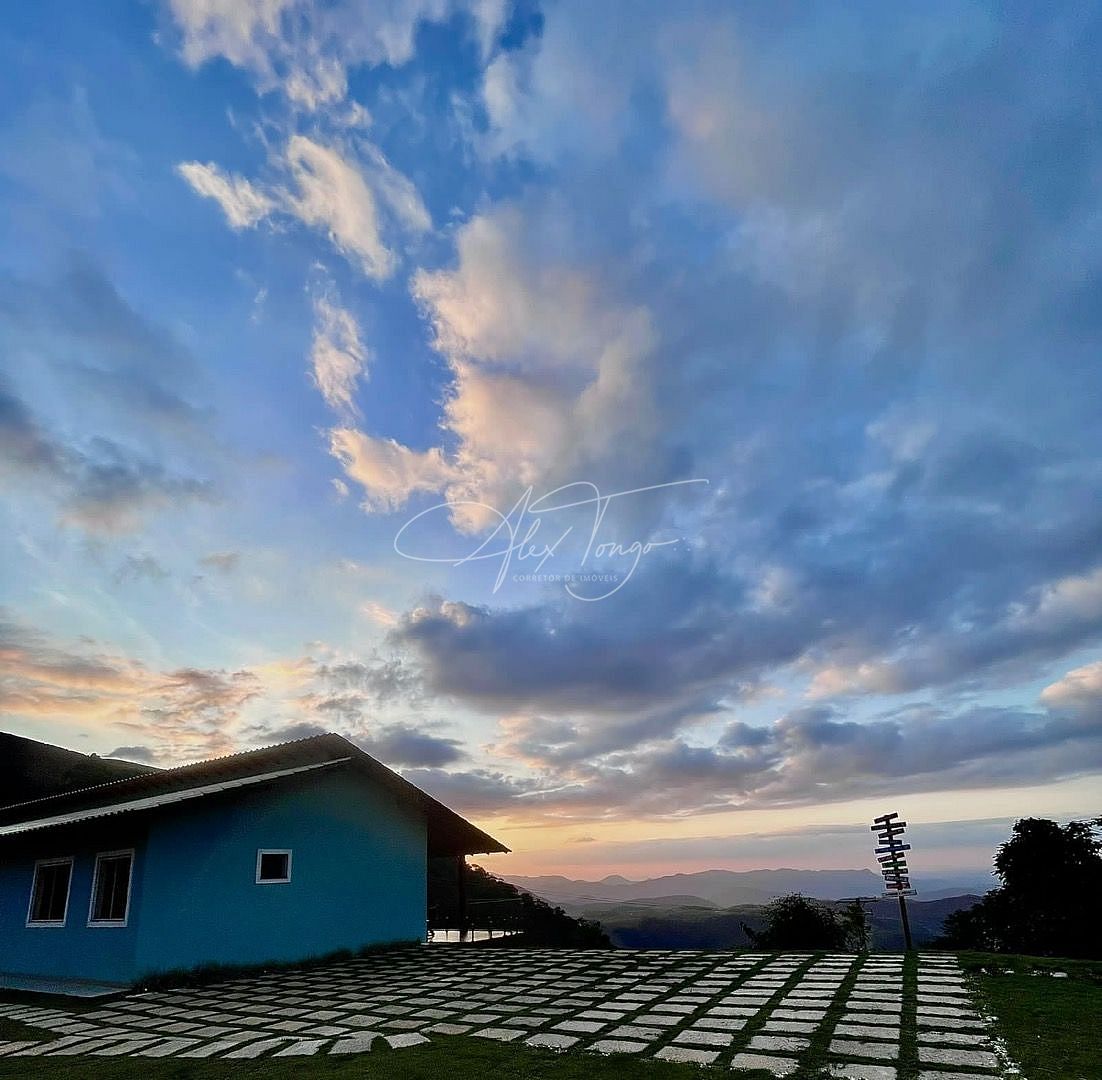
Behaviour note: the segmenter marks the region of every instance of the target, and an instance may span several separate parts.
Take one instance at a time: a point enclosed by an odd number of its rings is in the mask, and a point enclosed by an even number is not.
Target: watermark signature
[[[613,502],[666,489],[709,484],[708,479],[694,478],[628,489],[603,495],[596,484],[586,481],[568,483],[538,497],[530,486],[506,513],[476,500],[446,501],[424,509],[406,522],[395,535],[394,550],[402,557],[420,562],[441,563],[458,567],[484,560],[498,564],[492,591],[496,594],[507,581],[560,583],[572,598],[590,603],[608,598],[628,583],[644,558],[654,550],[680,543],[682,539],[649,540],[607,537],[606,515]],[[426,554],[417,550],[416,527],[442,515],[448,517],[458,508],[481,510],[491,523],[490,530],[471,550],[455,554]],[[568,551],[578,552],[577,569],[567,573],[554,571],[552,560],[565,558]],[[582,586],[612,586],[594,595],[585,595]],[[579,520],[564,526],[563,522],[571,511]]]

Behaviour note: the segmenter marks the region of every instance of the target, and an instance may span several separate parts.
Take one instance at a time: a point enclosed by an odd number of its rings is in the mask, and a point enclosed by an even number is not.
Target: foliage
[[[467,901],[467,928],[522,931],[515,944],[578,948],[610,948],[611,943],[598,922],[570,916],[564,910],[526,892],[475,865],[465,866],[465,885]],[[438,928],[461,928],[459,886],[456,861],[452,859],[432,859],[429,864],[429,925]]]
[[[1102,890],[1102,842],[1096,834],[1102,819],[1069,822],[1065,827],[1051,820],[1028,818],[1017,821],[1010,839],[1001,846],[993,862],[1002,885],[988,893],[977,905],[947,918],[944,935],[936,944],[945,948],[1102,959],[1102,925],[1093,911]]]
[[[765,927],[760,930],[755,930],[743,923],[743,928],[755,948],[773,950],[846,950],[860,951],[867,948],[870,931],[866,912],[857,901],[840,910],[806,897],[798,892],[772,900],[764,909]]]

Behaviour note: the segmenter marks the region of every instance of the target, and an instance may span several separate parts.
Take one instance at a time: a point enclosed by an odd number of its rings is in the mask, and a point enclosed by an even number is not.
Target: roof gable
[[[27,831],[8,827],[33,823],[35,828],[56,827],[113,813],[141,812],[194,797],[201,790],[205,794],[228,790],[249,781],[276,782],[312,766],[343,765],[393,792],[396,797],[418,806],[427,816],[430,856],[506,852],[508,848],[341,736],[326,734],[171,769],[156,771],[0,808],[0,834]]]

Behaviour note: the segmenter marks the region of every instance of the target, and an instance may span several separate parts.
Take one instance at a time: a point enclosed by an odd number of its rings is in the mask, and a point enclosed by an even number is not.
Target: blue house
[[[298,960],[371,945],[424,940],[426,928],[426,861],[431,857],[503,852],[509,849],[338,735],[321,736],[169,770],[159,770],[0,809],[0,974],[128,985],[147,975],[215,963],[244,965]]]

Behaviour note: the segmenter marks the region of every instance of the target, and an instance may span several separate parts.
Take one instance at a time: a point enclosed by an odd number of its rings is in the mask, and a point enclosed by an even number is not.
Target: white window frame
[[[89,905],[87,927],[119,928],[127,926],[131,907],[133,874],[135,858],[135,849],[131,848],[97,853],[95,863]],[[102,860],[122,856],[129,856],[129,862],[127,886],[126,909],[122,920],[98,920],[94,919],[95,904]]]
[[[286,884],[291,883],[293,853],[292,849],[257,849],[255,873],[255,883],[261,885]],[[261,878],[262,857],[266,855],[287,855],[287,876],[283,878]]]
[[[66,925],[73,880],[74,866],[74,856],[65,856],[35,860],[25,926],[29,928],[61,928]],[[69,875],[63,915],[60,921],[52,920],[33,920],[34,901],[37,888],[39,868],[43,866],[62,865],[69,865]]]

